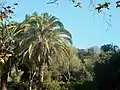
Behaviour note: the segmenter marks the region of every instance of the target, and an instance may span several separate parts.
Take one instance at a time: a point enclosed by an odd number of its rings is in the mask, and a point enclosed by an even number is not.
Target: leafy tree
[[[116,45],[108,44],[101,46],[101,50],[105,52],[117,52],[119,49],[120,48]]]
[[[99,54],[93,49],[95,48],[90,47],[92,48],[84,49],[78,49],[78,56],[81,61],[82,61],[83,65],[84,73],[85,71],[84,77],[87,78],[84,80],[91,81],[93,80],[94,73],[93,71],[95,64],[95,63],[99,61]],[[86,76],[87,77],[85,77],[85,76]]]
[[[14,13],[13,9],[15,9],[14,6],[18,4],[16,3],[10,6],[6,5],[8,6],[4,5],[7,3],[4,0],[0,2],[1,7],[0,10],[0,48],[1,46],[0,53],[0,61],[1,77],[1,88],[2,90],[6,90],[7,88],[7,80],[8,72],[10,71],[14,64],[14,50],[16,47],[15,45],[16,41],[16,37],[19,30],[14,23],[11,22],[7,23],[8,20],[12,18],[11,15],[12,14]]]
[[[17,59],[16,58],[15,51],[14,51],[16,47],[17,49],[17,45],[18,37],[17,39],[19,32],[22,28],[20,28],[20,24],[11,23],[7,24],[6,22],[4,23],[5,22],[1,22],[0,31],[0,48],[1,46],[0,53],[0,63],[1,69],[0,67],[1,71],[1,86],[2,90],[6,90],[7,81],[8,73],[9,72],[10,72],[12,67],[15,65]]]
[[[109,44],[105,45],[101,46],[101,47],[103,51],[101,53],[100,54],[100,62],[97,62],[95,65],[94,70],[95,76],[94,80],[96,83],[98,87],[98,90],[118,90],[120,89],[119,85],[120,81],[119,70],[120,66],[119,68],[120,63],[119,61],[120,57],[120,53],[119,52],[115,52],[114,47],[115,46],[117,45],[112,45]],[[105,47],[104,50],[103,50],[103,46]]]

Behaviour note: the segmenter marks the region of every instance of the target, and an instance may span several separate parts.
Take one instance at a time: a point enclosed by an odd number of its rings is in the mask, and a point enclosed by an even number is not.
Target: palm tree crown
[[[53,56],[59,56],[64,57],[62,56],[67,55],[69,56],[68,46],[65,42],[65,40],[69,41],[72,45],[72,41],[71,39],[72,37],[70,33],[66,30],[64,28],[63,24],[54,16],[49,15],[48,13],[44,13],[40,16],[39,17],[37,13],[33,13],[35,14],[31,16],[27,18],[26,17],[25,23],[24,21],[26,27],[24,33],[25,31],[24,37],[25,37],[20,44],[22,47],[21,49],[23,53],[24,51],[24,56],[25,56],[29,54],[29,60],[31,60],[39,66],[41,62],[45,62],[45,63],[49,64],[49,59],[50,61]],[[34,62],[33,60],[34,57]]]

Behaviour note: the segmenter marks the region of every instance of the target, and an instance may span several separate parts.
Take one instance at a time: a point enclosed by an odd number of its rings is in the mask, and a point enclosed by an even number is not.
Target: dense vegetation
[[[117,45],[109,44],[103,45],[99,48],[98,46],[87,48],[89,49],[84,49],[73,47],[72,36],[70,32],[66,29],[61,21],[57,17],[53,16],[48,13],[43,13],[39,16],[36,12],[31,15],[26,15],[24,22],[17,22],[9,20],[14,12],[14,7],[10,6],[3,6],[0,12],[0,74],[1,80],[0,78],[1,87],[0,85],[1,90],[120,90],[120,49]],[[106,7],[102,4],[99,9]],[[13,6],[18,4],[16,2]]]

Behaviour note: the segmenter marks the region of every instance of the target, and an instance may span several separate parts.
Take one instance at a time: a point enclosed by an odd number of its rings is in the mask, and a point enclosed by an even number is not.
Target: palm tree
[[[24,20],[24,24],[26,27],[24,31],[24,37],[22,41],[20,42],[21,50],[21,54],[23,54],[24,61],[25,61],[27,66],[32,69],[34,66],[36,71],[37,69],[39,73],[38,75],[39,77],[39,85],[38,90],[40,90],[42,89],[44,72],[45,64],[50,65],[50,61],[53,60],[53,57],[58,58],[70,57],[69,56],[70,52],[69,48],[69,44],[66,43],[66,41],[69,41],[71,45],[72,43],[72,37],[70,33],[65,29],[63,25],[59,20],[59,19],[54,16],[49,15],[48,13],[44,13],[40,16],[39,17],[37,13],[35,13],[31,16],[27,17],[25,21]]]
[[[13,60],[14,54],[15,56],[14,50],[16,47],[16,42],[18,38],[16,37],[19,35],[20,31],[20,23],[19,25],[15,23],[11,23],[13,22],[7,24],[6,22],[1,22],[0,29],[0,66],[2,67],[0,67],[2,75],[1,73],[1,87],[2,89],[0,90],[7,90],[7,80],[8,74],[13,66],[14,64]]]

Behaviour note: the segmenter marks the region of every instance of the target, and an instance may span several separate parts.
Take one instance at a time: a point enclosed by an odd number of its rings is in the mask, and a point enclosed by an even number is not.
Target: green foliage
[[[20,90],[26,90],[27,89],[27,85],[19,82],[20,83],[15,82],[17,83],[12,82],[8,83],[9,87],[8,85],[8,90],[17,90],[15,89]]]
[[[37,90],[37,88],[41,88],[45,90],[111,90],[120,89],[118,85],[119,85],[120,81],[120,50],[118,46],[116,45],[109,44],[101,46],[101,48],[100,52],[96,52],[94,48],[93,47],[86,49],[77,49],[74,47],[72,47],[72,37],[71,33],[67,30],[66,30],[64,26],[60,20],[54,16],[47,14],[49,13],[44,13],[39,16],[36,12],[32,14],[34,15],[26,15],[25,20],[21,23],[11,22],[7,23],[3,19],[0,25],[0,71],[1,80],[0,83],[2,83],[2,88],[4,87],[8,87],[8,90]],[[99,6],[95,9],[97,9],[99,13],[103,8],[107,8],[108,10],[109,3],[107,2],[103,4],[99,4]],[[72,0],[73,4],[75,4],[75,7],[81,7],[81,3],[77,2],[76,0]],[[7,8],[6,11],[3,10],[1,13],[2,13],[8,11],[10,7],[9,5],[8,7],[4,7],[2,8]],[[8,85],[6,86],[6,82],[4,84],[4,80],[7,81]],[[13,4],[17,6],[17,3]],[[11,12],[8,13],[12,13],[12,10]]]
[[[63,24],[59,21],[59,19],[54,16],[47,14],[49,13],[44,13],[39,16],[36,12],[31,16],[26,18],[23,25],[25,27],[24,29],[23,38],[20,42],[20,52],[22,57],[23,55],[23,63],[29,68],[30,74],[30,78],[29,83],[31,86],[34,78],[34,77],[36,74],[37,80],[35,81],[39,83],[39,85],[43,84],[44,79],[44,75],[45,65],[50,66],[50,64],[54,59],[55,58],[60,58],[61,60],[70,57],[70,52],[69,45],[73,44],[72,43],[72,37],[70,33],[65,29]],[[43,86],[37,86],[41,88]],[[35,73],[35,74],[34,76],[33,73]],[[67,42],[69,43],[66,43]]]
[[[60,85],[65,82],[51,81],[53,82],[45,83],[45,88],[46,86],[45,90],[65,90],[63,89],[62,88]]]
[[[120,53],[115,51],[112,47],[114,47],[114,46],[113,44],[111,48],[110,47],[108,51],[106,52],[102,52],[102,55],[100,54],[101,55],[100,58],[100,60],[103,62],[98,62],[95,64],[94,71],[95,74],[94,79],[94,83],[95,81],[100,90],[115,90],[115,89],[119,90],[120,88],[118,85],[120,83],[119,79],[120,81],[119,67],[120,63],[119,58],[120,60]],[[107,48],[106,46],[110,46],[109,45],[105,45],[105,46]]]
[[[65,82],[67,83],[54,81],[53,82],[45,84],[46,85],[46,89],[44,90],[97,90],[96,85],[92,82],[88,82],[90,81],[82,83],[78,82]]]
[[[17,83],[21,81],[19,80],[22,78],[20,78],[23,73],[23,71],[19,70],[16,71],[15,68],[11,71],[10,75],[11,74],[10,76],[9,74],[8,81],[9,82],[13,82]]]

